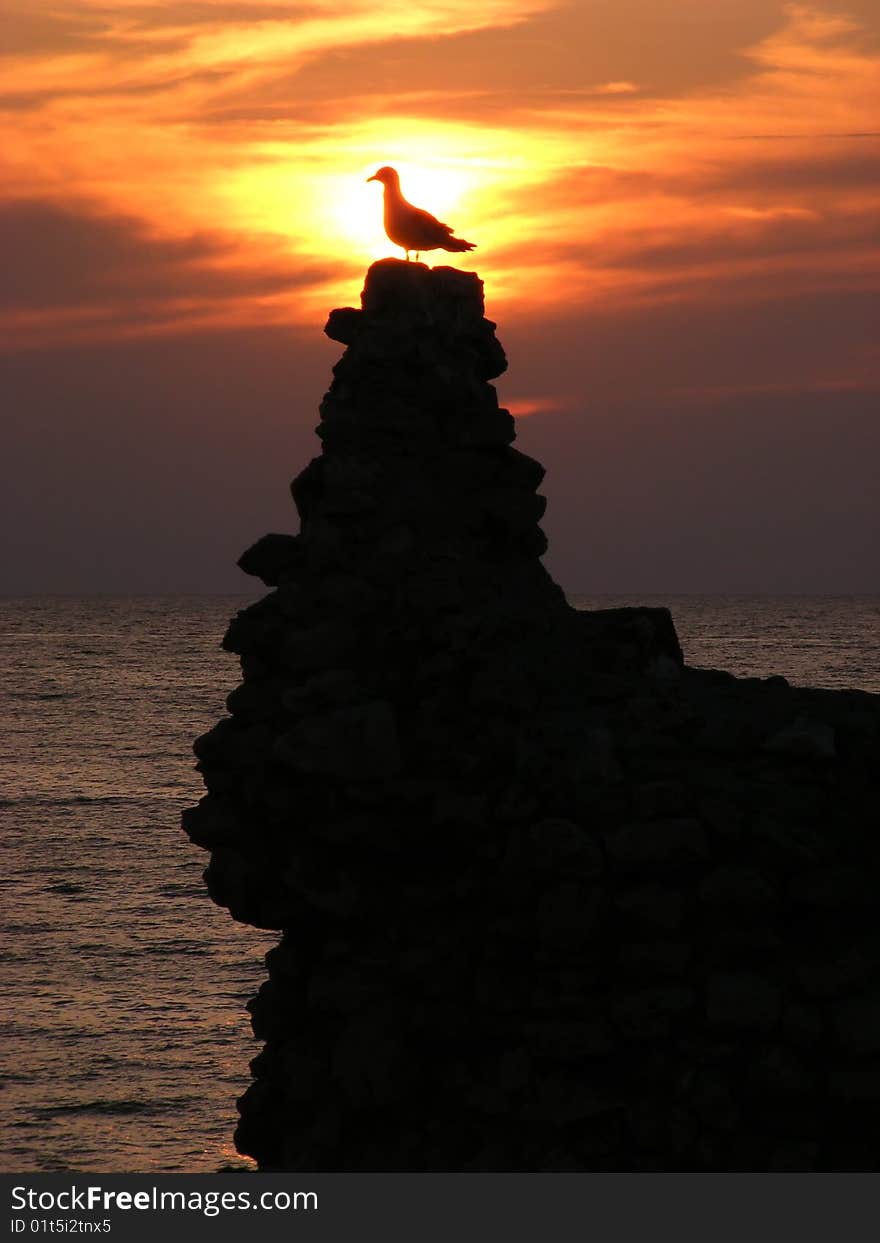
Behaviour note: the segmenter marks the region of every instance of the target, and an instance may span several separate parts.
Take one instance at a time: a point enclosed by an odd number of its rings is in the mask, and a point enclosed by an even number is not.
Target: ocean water
[[[238,925],[208,900],[200,878],[207,859],[179,830],[180,811],[203,793],[191,752],[191,741],[223,715],[225,695],[238,683],[237,661],[218,647],[228,618],[250,597],[88,598],[0,599],[0,712],[4,738],[0,756],[1,881],[0,968],[4,1000],[0,1039],[3,1078],[0,1165],[4,1171],[203,1172],[249,1164],[233,1152],[234,1100],[248,1084],[247,1062],[258,1050],[243,1005],[263,979],[262,955],[275,941],[273,934]],[[672,608],[688,662],[759,676],[782,673],[795,683],[880,691],[880,598],[572,597],[579,608],[662,603]]]
[[[796,685],[880,692],[880,596],[778,596],[718,595],[626,596],[571,596],[570,601],[575,607],[596,609],[644,605],[671,609],[687,665],[724,669],[742,677],[782,675]]]

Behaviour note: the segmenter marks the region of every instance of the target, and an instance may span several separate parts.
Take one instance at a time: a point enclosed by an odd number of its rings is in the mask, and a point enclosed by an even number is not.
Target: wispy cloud
[[[250,317],[265,324],[291,319],[291,304],[302,286],[329,279],[330,269],[293,261],[279,263],[276,253],[261,253],[254,245],[243,247],[239,238],[214,232],[173,237],[149,234],[139,219],[110,214],[84,202],[62,207],[39,200],[20,200],[0,206],[0,234],[4,241],[4,278],[0,299],[1,348],[8,350],[108,337],[138,336],[191,331],[198,327],[245,324]]]
[[[34,240],[47,211],[72,212],[83,227],[112,220],[106,279],[170,326],[185,314],[251,321],[261,314],[310,320],[333,299],[350,300],[368,260],[395,251],[382,233],[377,192],[364,178],[379,163],[397,163],[414,195],[479,243],[476,257],[495,309],[565,315],[578,305],[761,299],[777,292],[866,287],[876,273],[880,97],[880,48],[862,0],[848,10],[741,0],[681,0],[658,11],[645,0],[599,0],[591,6],[497,0],[476,7],[461,0],[409,3],[146,3],[130,0],[6,4],[9,47],[3,75],[9,134],[2,166],[8,200],[33,213]],[[61,315],[85,317],[94,332],[133,331],[131,316],[95,315],[100,290],[83,287],[61,263],[43,281],[58,284],[58,296],[44,323],[58,333]],[[132,248],[151,251],[153,276],[118,265],[123,233]],[[38,332],[40,308],[21,284],[22,307]]]
[[[245,532],[293,527],[286,478],[314,449],[314,411],[338,347],[320,335],[328,306],[356,303],[368,261],[395,251],[382,232],[379,187],[364,180],[380,163],[396,163],[412,196],[479,245],[473,256],[511,363],[498,382],[499,399],[519,416],[519,446],[548,466],[550,569],[572,588],[869,590],[876,587],[876,474],[880,361],[874,325],[880,272],[880,24],[876,0],[826,0],[791,6],[776,0],[508,0],[376,4],[371,0],[2,0],[0,218],[4,255],[0,331],[4,349],[6,525],[27,535],[4,581],[11,590],[224,586]]]

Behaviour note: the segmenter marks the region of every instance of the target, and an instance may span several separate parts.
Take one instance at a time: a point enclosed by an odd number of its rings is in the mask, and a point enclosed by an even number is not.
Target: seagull
[[[410,258],[410,251],[415,251],[417,261],[421,252],[440,248],[450,252],[465,252],[475,248],[475,244],[452,236],[453,231],[451,227],[439,221],[431,214],[410,204],[401,193],[399,175],[395,169],[385,165],[366,181],[380,181],[384,187],[384,225],[386,233],[392,242],[405,249],[407,262]]]

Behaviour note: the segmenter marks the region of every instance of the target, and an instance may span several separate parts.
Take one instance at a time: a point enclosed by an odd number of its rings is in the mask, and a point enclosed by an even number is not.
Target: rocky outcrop
[[[254,1062],[235,1141],[266,1170],[874,1170],[880,1121],[880,935],[876,914],[880,700],[867,694],[795,690],[779,678],[760,681],[686,668],[668,612],[645,609],[576,613],[541,565],[542,467],[513,448],[514,426],[489,381],[506,367],[475,274],[385,259],[369,269],[361,308],[332,312],[326,332],[347,347],[321,408],[322,453],[292,483],[301,533],[264,536],[239,562],[273,590],[232,620],[223,645],[240,656],[244,681],[228,698],[229,715],[194,745],[208,793],[183,819],[190,838],[212,854],[206,877],[212,897],[239,920],[283,932],[267,959],[268,979],[249,1006],[263,1049]]]

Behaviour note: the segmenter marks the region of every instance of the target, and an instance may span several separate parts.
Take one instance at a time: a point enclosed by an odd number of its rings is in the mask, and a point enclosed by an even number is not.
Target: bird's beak
[[[379,179],[374,175],[366,179],[367,182],[376,181]]]

